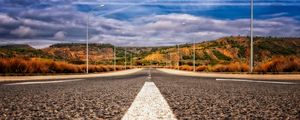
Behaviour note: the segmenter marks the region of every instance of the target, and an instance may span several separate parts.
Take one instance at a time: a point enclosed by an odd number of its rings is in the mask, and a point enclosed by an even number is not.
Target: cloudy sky
[[[237,35],[249,35],[249,23],[250,13],[249,0],[0,0],[0,44],[8,44],[12,43],[23,44],[29,44],[38,48],[46,47],[55,43],[85,42],[86,38],[86,27],[88,15],[90,15],[90,35],[90,41],[96,43],[109,43],[121,46],[143,46],[172,45],[180,43],[190,43],[195,39],[196,41],[211,40],[224,36]],[[262,36],[293,37],[300,37],[300,0],[255,0],[255,35]]]

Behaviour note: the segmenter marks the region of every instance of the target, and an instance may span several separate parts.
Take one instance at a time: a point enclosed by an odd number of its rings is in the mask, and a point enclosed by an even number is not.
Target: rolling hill
[[[205,65],[226,64],[236,62],[247,63],[250,55],[249,38],[245,37],[225,37],[213,41],[209,41],[196,44],[196,55],[197,65]],[[255,61],[260,62],[264,62],[269,60],[276,56],[293,56],[300,57],[300,38],[282,38],[260,37],[256,37],[254,45]],[[192,65],[193,55],[193,44],[185,44],[180,46],[179,52],[180,56],[178,56],[178,52],[176,46],[170,48],[164,49],[160,49],[151,53],[146,58],[153,56],[157,56],[161,55],[160,59],[156,59],[155,61],[161,63],[161,61],[177,61],[180,57],[180,65]]]
[[[224,37],[216,40],[196,43],[196,66],[211,66],[222,65],[239,64],[244,66],[248,64],[250,50],[249,47],[249,38],[240,36],[233,36],[229,37]],[[125,60],[125,48],[127,51],[127,65],[131,64],[131,56],[133,65],[151,65],[149,64],[160,66],[177,66],[178,62],[182,66],[193,66],[193,44],[181,44],[179,47],[179,55],[178,52],[177,46],[151,47],[116,47],[117,51],[117,64],[123,65]],[[56,61],[64,61],[75,64],[84,64],[86,60],[86,48],[85,44],[77,43],[66,43],[62,44],[55,44],[47,48],[41,49],[35,49],[28,45],[6,45],[0,46],[0,58],[11,58],[15,57],[24,58],[37,58],[52,59]],[[300,38],[285,38],[263,37],[255,37],[254,50],[255,65],[259,65],[271,61],[275,58],[282,57],[291,57],[299,59],[300,57]],[[111,65],[113,61],[113,50],[114,46],[109,44],[90,44],[89,51],[91,64],[102,64]]]

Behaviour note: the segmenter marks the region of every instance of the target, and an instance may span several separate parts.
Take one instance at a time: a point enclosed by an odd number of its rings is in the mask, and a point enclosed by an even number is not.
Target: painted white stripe
[[[31,82],[21,82],[17,83],[5,84],[6,85],[21,85],[36,84],[41,84],[56,83],[69,82],[78,81],[85,80],[83,79],[74,79],[72,80],[61,80],[49,81],[45,81]]]
[[[218,81],[231,81],[246,82],[252,82],[261,83],[265,83],[280,84],[296,84],[298,83],[288,82],[283,82],[269,81],[262,81],[252,80],[238,79],[215,79]]]
[[[130,107],[127,112],[123,117],[122,120],[176,120],[175,116],[169,106],[167,102],[161,94],[159,90],[153,82],[145,82],[145,83],[143,87],[136,97],[134,101]]]

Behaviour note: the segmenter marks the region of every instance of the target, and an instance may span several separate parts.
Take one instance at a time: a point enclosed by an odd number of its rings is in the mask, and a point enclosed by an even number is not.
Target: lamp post
[[[125,63],[125,71],[127,68],[127,59],[126,61],[127,57],[127,48],[125,46],[125,60],[124,65]]]
[[[89,12],[88,15],[87,19],[86,32],[86,72],[88,75],[89,71]]]
[[[170,51],[169,53],[169,58],[170,62],[169,60],[170,64],[169,63],[170,67],[173,67],[172,62],[172,57]]]
[[[133,66],[133,53],[131,53],[131,57],[130,66],[131,69]]]
[[[114,68],[114,71],[116,71],[116,49],[115,44],[113,50],[114,48],[113,52],[114,50],[114,60],[113,64]]]
[[[249,0],[252,2],[250,3],[251,9],[251,13],[250,28],[250,33],[251,39],[250,37],[251,41],[251,44],[250,42],[251,46],[251,50],[249,51],[251,51],[250,56],[250,73],[254,72],[253,71],[254,62],[253,57],[253,23],[254,13],[253,8],[254,8],[253,4],[253,0]]]
[[[180,68],[180,55],[179,48],[180,48],[178,43],[177,48],[178,60],[177,67],[178,71]]]
[[[194,38],[193,45],[193,71],[196,72],[196,67],[195,66],[196,62],[195,57],[196,59],[196,45],[195,40]]]
[[[92,9],[91,12],[88,13],[87,17],[86,32],[86,72],[88,75],[89,71],[89,27],[90,13],[93,12],[94,9]],[[100,7],[104,7],[104,5],[100,5]]]
[[[169,62],[168,58],[168,54],[169,54],[167,51],[165,62],[165,68],[167,68]]]

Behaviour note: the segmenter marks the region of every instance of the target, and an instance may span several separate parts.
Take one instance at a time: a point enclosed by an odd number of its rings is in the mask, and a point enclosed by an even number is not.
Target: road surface
[[[101,77],[73,79],[66,79],[62,81],[7,82],[0,83],[0,119],[126,119],[177,119],[181,120],[188,119],[300,119],[300,81],[291,81],[261,82],[251,82],[251,80],[215,80],[219,77],[213,78],[191,77],[167,74],[157,70],[152,69],[151,71],[145,69],[133,74],[117,77]],[[283,84],[289,82],[294,84]]]

